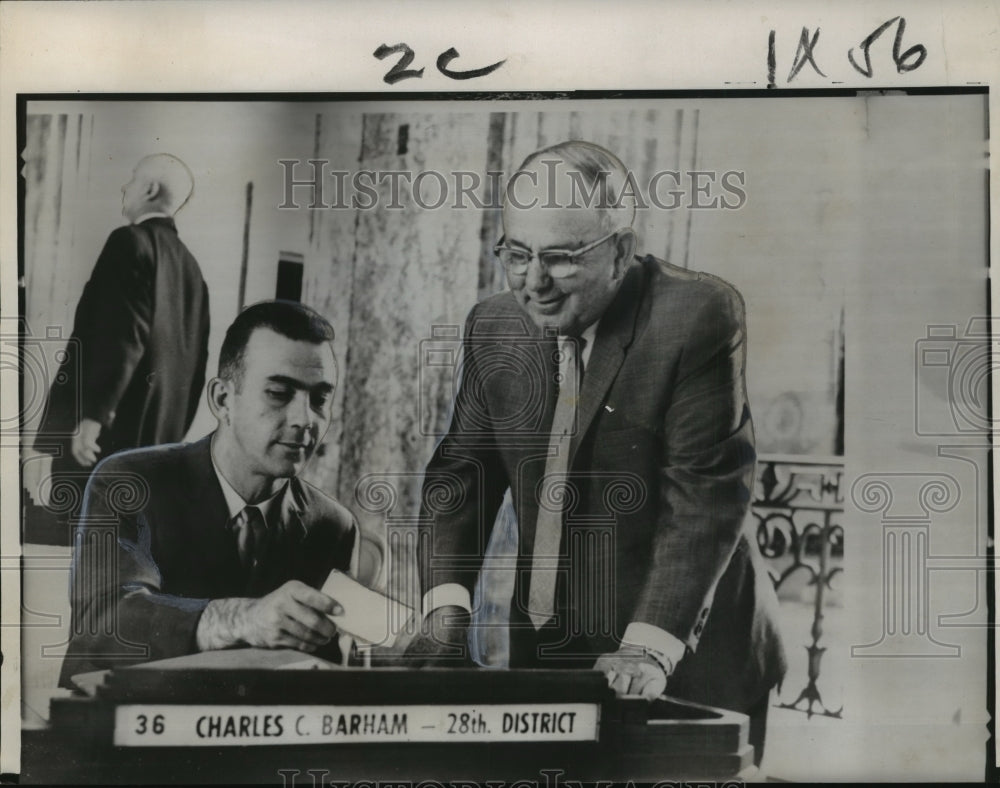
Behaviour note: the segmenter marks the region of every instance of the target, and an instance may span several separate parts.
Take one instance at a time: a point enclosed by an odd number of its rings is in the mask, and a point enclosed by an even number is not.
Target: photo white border
[[[996,4],[971,2],[859,3],[782,2],[762,3],[552,3],[443,2],[412,4],[373,2],[335,4],[166,0],[162,2],[0,3],[0,162],[4,163],[0,192],[0,312],[5,318],[17,314],[17,248],[16,135],[17,94],[129,93],[384,92],[388,99],[403,92],[531,91],[709,89],[759,89],[767,86],[767,45],[769,30],[776,33],[776,90],[835,88],[881,89],[989,84],[1000,72],[1000,36]],[[0,497],[3,662],[0,737],[4,772],[18,771],[19,717],[19,516],[18,449],[4,443],[1,456],[3,493]],[[908,22],[904,48],[922,42],[930,54],[918,69],[900,74],[890,64],[887,39],[872,47],[877,73],[867,80],[851,67],[845,53],[879,25],[902,12]],[[372,57],[375,46],[404,41],[414,49],[425,77],[388,86],[382,80],[389,63]],[[487,77],[460,83],[449,80],[434,69],[436,55],[454,46],[461,55],[452,66],[470,68],[504,59],[505,65]],[[790,85],[786,78],[802,26],[823,31],[815,52],[825,78],[806,66]],[[4,384],[0,397],[4,415],[18,412],[18,389]],[[990,179],[990,202],[996,215],[1000,178]],[[989,95],[989,117],[1000,117],[997,93]],[[998,259],[999,235],[990,233],[990,260]],[[994,377],[994,402],[1000,384]]]

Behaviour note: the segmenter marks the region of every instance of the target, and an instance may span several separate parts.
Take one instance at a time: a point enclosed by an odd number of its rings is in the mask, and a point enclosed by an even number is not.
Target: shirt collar
[[[581,362],[584,369],[586,369],[595,341],[599,320],[593,323],[584,330],[581,334],[581,338],[585,343],[582,349],[581,356]]]
[[[171,216],[163,212],[151,212],[140,215],[131,224],[137,225],[151,218],[172,218]]]
[[[249,505],[258,508],[264,518],[265,523],[272,524],[272,515],[281,497],[287,489],[288,484],[283,485],[269,498],[255,504],[248,504],[232,486],[224,476],[217,464],[213,452],[211,452],[211,457],[213,468],[217,477],[226,502],[230,521],[234,518],[245,508]]]
[[[581,332],[580,337],[582,348],[580,361],[584,370],[585,370],[594,346],[597,330],[600,320],[597,320]],[[560,345],[566,337],[560,334],[558,338]]]

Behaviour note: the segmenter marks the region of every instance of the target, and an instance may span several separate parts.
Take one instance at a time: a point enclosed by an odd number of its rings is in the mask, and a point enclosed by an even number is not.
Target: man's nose
[[[530,260],[526,274],[525,286],[529,291],[542,292],[549,288],[552,284],[552,280],[547,270],[536,255]]]
[[[315,422],[315,415],[310,405],[309,393],[306,391],[298,391],[293,398],[288,407],[288,420],[291,426],[300,427],[309,427]]]

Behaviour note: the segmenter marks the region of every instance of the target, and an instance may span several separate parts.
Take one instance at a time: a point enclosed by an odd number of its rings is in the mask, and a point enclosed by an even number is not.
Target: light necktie
[[[556,583],[564,514],[567,502],[575,497],[569,489],[568,464],[571,442],[575,429],[580,373],[577,341],[563,336],[560,340],[560,382],[544,474],[539,496],[539,507],[534,536],[528,606],[529,617],[536,629],[541,628],[554,614]]]

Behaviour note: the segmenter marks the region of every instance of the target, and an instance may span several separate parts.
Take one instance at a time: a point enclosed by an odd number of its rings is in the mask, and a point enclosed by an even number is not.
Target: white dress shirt
[[[276,507],[287,487],[287,482],[268,498],[255,504],[248,504],[232,486],[217,465],[213,452],[211,456],[213,468],[220,484],[226,503],[229,514],[229,521],[232,521],[246,506],[253,506],[260,511],[266,524],[270,528],[273,523],[272,516]]]
[[[154,211],[143,214],[130,223],[134,225],[137,225],[151,218],[172,218],[168,213]]]

